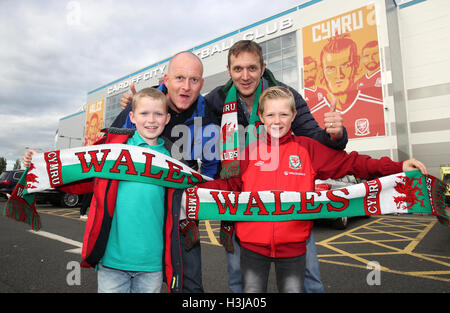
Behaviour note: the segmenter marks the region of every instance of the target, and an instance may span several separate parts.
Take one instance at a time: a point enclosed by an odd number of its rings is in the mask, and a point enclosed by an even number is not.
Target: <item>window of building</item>
[[[276,79],[298,90],[299,84],[297,54],[297,48],[295,32],[294,32],[260,43],[263,51],[263,56],[268,68],[274,75]]]
[[[110,127],[113,122],[117,116],[118,116],[121,111],[120,102],[121,96],[122,98],[122,93],[115,95],[106,98],[105,112],[104,121],[104,127]]]

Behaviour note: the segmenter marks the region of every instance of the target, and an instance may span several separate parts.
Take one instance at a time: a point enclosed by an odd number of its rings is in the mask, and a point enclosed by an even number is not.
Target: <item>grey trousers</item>
[[[244,293],[262,293],[267,292],[267,286],[271,263],[275,263],[275,268],[278,291],[282,293],[299,293],[303,292],[303,288],[305,271],[305,265],[306,259],[305,254],[297,257],[289,258],[272,258],[264,256],[246,249],[241,246],[241,267]]]

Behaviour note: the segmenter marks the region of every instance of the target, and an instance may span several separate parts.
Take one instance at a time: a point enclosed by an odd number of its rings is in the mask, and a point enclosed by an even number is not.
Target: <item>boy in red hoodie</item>
[[[385,156],[378,160],[353,152],[349,153],[328,148],[316,141],[305,137],[297,137],[292,134],[291,123],[296,115],[294,98],[291,92],[283,87],[277,86],[266,89],[260,97],[258,115],[264,126],[265,131],[258,140],[248,145],[240,162],[240,175],[225,180],[219,179],[198,185],[198,187],[233,191],[254,191],[275,190],[305,192],[314,191],[315,179],[339,178],[351,174],[364,180],[410,170],[419,169],[425,174],[427,168],[420,162],[413,159],[403,162],[395,162]],[[266,292],[271,261],[275,263],[277,285],[279,292],[302,292],[305,266],[306,241],[310,235],[313,224],[312,221],[295,220],[280,222],[235,222],[236,233],[241,245],[241,264],[244,292]],[[267,158],[268,152],[271,157],[270,162]]]

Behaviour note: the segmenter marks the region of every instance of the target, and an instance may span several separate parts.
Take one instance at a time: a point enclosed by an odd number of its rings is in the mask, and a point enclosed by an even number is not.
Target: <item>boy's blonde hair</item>
[[[292,92],[288,89],[284,87],[280,86],[275,86],[267,89],[261,94],[259,101],[258,113],[262,115],[264,111],[264,107],[266,100],[280,99],[286,99],[293,113],[295,114],[296,110],[295,104],[295,100]]]
[[[135,94],[132,101],[132,110],[134,113],[137,105],[137,101],[142,98],[147,97],[148,97],[155,100],[159,100],[164,104],[166,108],[166,113],[167,111],[167,99],[165,94],[159,90],[154,88],[144,88]]]

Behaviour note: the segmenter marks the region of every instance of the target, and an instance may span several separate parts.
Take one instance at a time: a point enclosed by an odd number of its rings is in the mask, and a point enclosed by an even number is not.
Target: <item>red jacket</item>
[[[310,138],[304,137],[298,137],[289,133],[279,139],[279,145],[270,146],[271,138],[264,136],[259,140],[251,144],[245,149],[244,156],[240,163],[240,176],[225,180],[219,179],[198,185],[198,187],[203,188],[237,191],[259,191],[270,190],[307,192],[314,191],[315,179],[339,178],[351,174],[363,179],[367,179],[402,172],[402,162],[395,162],[386,157],[379,159],[373,159],[366,155],[360,155],[356,152],[348,153],[344,151],[331,149]],[[294,257],[306,253],[306,241],[310,234],[312,226],[312,221],[287,221],[285,222],[235,222],[236,232],[242,246],[257,253],[270,257]],[[266,153],[271,150],[275,153]],[[279,150],[277,154],[276,146]]]

